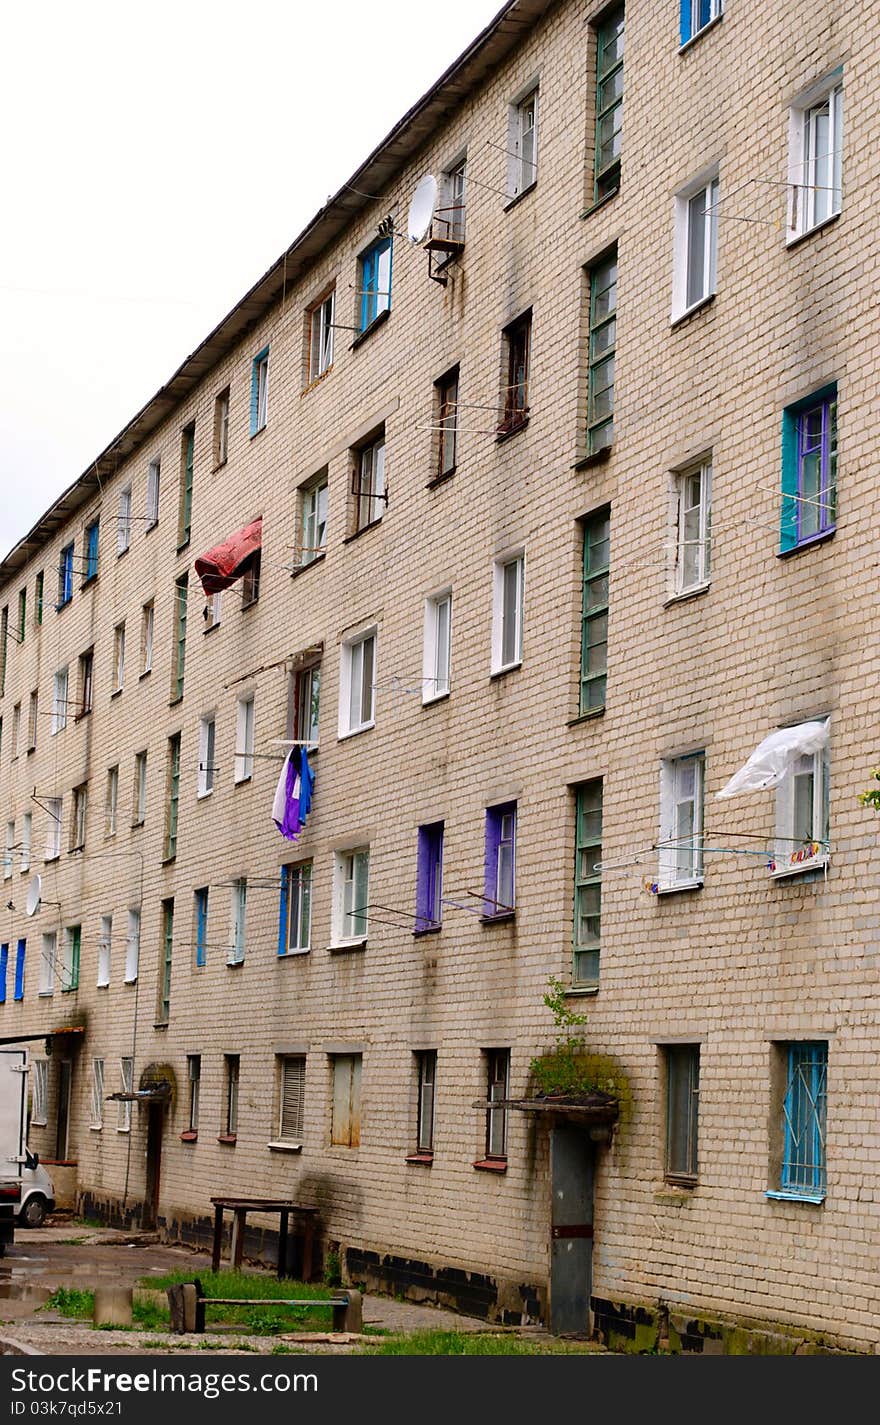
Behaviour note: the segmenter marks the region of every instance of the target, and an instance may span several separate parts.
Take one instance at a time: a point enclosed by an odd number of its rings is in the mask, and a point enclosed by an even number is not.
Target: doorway
[[[164,1123],[164,1104],[152,1101],[147,1107],[148,1119],[147,1125],[146,1170],[145,1191],[141,1225],[144,1230],[154,1230],[157,1224],[160,1187],[162,1138]]]
[[[55,1157],[58,1162],[66,1162],[68,1158],[71,1089],[72,1075],[72,1060],[62,1059],[58,1061],[58,1088],[56,1122],[56,1134]]]
[[[591,1330],[590,1306],[592,1286],[593,1218],[595,1147],[584,1125],[553,1126],[550,1134],[551,1208],[550,1330],[555,1334],[568,1334],[587,1337]]]

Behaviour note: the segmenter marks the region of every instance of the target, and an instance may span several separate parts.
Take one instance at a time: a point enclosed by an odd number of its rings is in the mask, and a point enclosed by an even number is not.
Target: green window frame
[[[175,581],[175,665],[173,691],[173,701],[179,700],[183,696],[184,684],[188,592],[188,575],[184,574]]]
[[[607,508],[589,517],[584,523],[583,531],[582,626],[579,713],[583,715],[604,709],[606,703],[610,560],[610,512]]]
[[[181,431],[181,461],[178,542],[178,549],[184,548],[189,542],[191,535],[192,507],[194,472],[194,455],[195,423],[192,422]]]
[[[601,892],[601,870],[596,869],[602,856],[603,781],[596,779],[577,787],[576,792],[576,841],[573,946],[573,987],[597,987],[599,979]]]
[[[587,442],[589,454],[596,454],[612,445],[614,438],[614,391],[616,360],[617,249],[590,268],[588,389],[587,404]]]
[[[179,806],[180,772],[181,734],[177,733],[168,739],[168,793],[165,844],[165,861],[176,858],[177,848],[178,818]]]
[[[621,118],[622,114],[624,71],[624,7],[620,6],[603,18],[597,28],[596,126],[594,181],[594,200],[598,202],[616,192],[620,185]]]
[[[161,985],[158,1022],[167,1024],[170,1014],[170,1002],[173,944],[174,899],[170,898],[162,901],[162,938],[163,952],[161,978]]]

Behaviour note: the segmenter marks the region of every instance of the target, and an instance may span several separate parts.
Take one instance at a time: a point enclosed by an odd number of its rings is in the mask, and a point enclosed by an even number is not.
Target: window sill
[[[181,1133],[179,1136],[181,1142],[191,1144],[197,1142],[198,1136],[197,1131],[189,1130]]]
[[[472,1165],[475,1170],[489,1172],[499,1174],[505,1174],[507,1171],[507,1159],[491,1159],[487,1158],[474,1161]]]
[[[151,674],[151,668],[147,668],[142,671],[139,675],[139,681],[141,682]]]
[[[217,1142],[229,1146],[235,1146],[237,1139],[237,1134],[222,1133],[217,1135]]]
[[[39,990],[38,993],[38,998],[53,998],[54,990]]]
[[[590,452],[576,460],[571,468],[576,471],[586,469],[606,463],[610,458],[613,452],[613,444],[610,442],[599,449]]]
[[[252,781],[252,773],[242,777],[235,778],[233,784],[236,787],[246,785]]]
[[[426,483],[425,488],[431,490],[438,488],[450,480],[454,475],[456,471],[456,467],[454,466],[447,470],[436,475]]]
[[[270,1151],[291,1154],[297,1154],[302,1152],[302,1143],[290,1141],[271,1141],[266,1145]]]
[[[202,802],[213,795],[213,788],[197,791],[197,800]]]
[[[449,701],[451,694],[450,690],[427,698],[423,698],[422,705],[423,708],[431,707]]]
[[[117,561],[122,558],[129,553],[130,549],[130,545],[126,545],[125,548],[117,550]]]
[[[183,694],[182,693],[172,697],[169,701],[169,707],[172,708],[178,706],[182,702],[183,698]]]
[[[777,1190],[767,1190],[764,1195],[767,1199],[813,1205],[823,1205],[826,1199],[826,1192],[812,1193]]]
[[[361,726],[338,734],[337,741],[347,740],[362,733],[373,730],[376,722],[372,721]]]
[[[251,430],[249,438],[252,442],[267,429],[267,420],[264,424],[255,429]]]
[[[97,579],[97,573],[96,573],[83,580],[80,586],[80,590],[83,591],[96,583]]]
[[[323,382],[333,371],[333,362],[324,371],[311,378],[301,391],[301,398],[306,396]]]
[[[283,959],[298,959],[311,953],[311,946],[290,948],[278,954],[276,958],[280,960]]]
[[[689,602],[707,593],[711,587],[711,581],[707,581],[670,596],[662,605],[664,609]]]
[[[126,977],[123,981],[124,985],[132,986],[137,984],[137,976]]]
[[[147,524],[144,532],[145,536],[148,535],[158,528],[158,519],[157,519],[151,523]]]
[[[85,718],[89,716],[92,710],[90,707],[81,711],[74,715],[74,725],[80,722]]]
[[[246,603],[242,603],[241,608],[241,614],[251,610],[259,604],[259,598],[255,598]]]
[[[708,294],[684,310],[673,314],[670,321],[670,329],[675,329],[684,325],[694,316],[709,306],[715,299],[717,293],[713,292]]]
[[[103,1132],[103,1125],[97,1124],[89,1124],[89,1132]]]
[[[214,475],[224,468],[228,462],[228,457],[219,461],[213,465],[211,473]]]
[[[206,627],[203,631],[203,636],[206,636],[219,630],[222,625],[220,621],[218,621]]]
[[[368,326],[358,333],[350,345],[349,350],[354,351],[361,345],[380,327],[387,321],[391,313],[390,305],[379,313]]]
[[[524,430],[529,424],[530,416],[527,409],[527,413],[517,419],[515,423],[505,427],[502,425],[497,431],[495,437],[496,444],[502,444]]]
[[[429,1167],[432,1165],[434,1156],[433,1152],[418,1152],[418,1153],[407,1155],[404,1161],[408,1164],[425,1166]]]
[[[153,1026],[154,1030],[167,1030],[169,1026],[169,1022],[167,1019],[163,1021],[154,1021]]]
[[[565,991],[565,997],[575,997],[579,998],[596,996],[599,992],[599,984],[585,985],[573,986]]]
[[[567,727],[574,727],[584,723],[591,722],[605,715],[606,708],[602,706],[580,714],[566,723]]]
[[[787,559],[802,552],[813,548],[818,545],[828,542],[836,533],[836,526],[795,544],[789,549],[777,551],[777,559]]]
[[[697,1177],[683,1174],[670,1174],[665,1180],[664,1186],[659,1192],[682,1198],[688,1198],[698,1183]]]
[[[110,981],[105,981],[103,982],[98,982],[95,987],[99,990],[106,990],[110,988]]]
[[[131,822],[131,830],[137,830],[143,827],[145,823],[143,819],[142,819]]]
[[[659,896],[667,896],[683,892],[691,892],[703,889],[703,879],[697,878],[669,884],[657,884],[657,888],[655,894]]]
[[[366,949],[367,945],[367,937],[359,939],[355,939],[348,941],[343,941],[329,945],[327,948],[328,953],[335,954],[345,953],[351,951],[362,951]]]
[[[243,954],[240,958],[234,959],[227,959],[226,964],[226,968],[235,970],[242,967],[245,962],[245,958]]]
[[[159,862],[162,867],[173,865],[176,860],[176,851],[174,854],[166,856]]]
[[[508,923],[515,920],[516,913],[515,909],[511,909],[490,914],[480,916],[480,924],[484,926],[490,926],[501,923]]]
[[[531,182],[512,198],[507,201],[503,206],[504,213],[510,212],[514,208],[527,196],[534,191],[537,185],[537,176]]]
[[[185,550],[190,545],[190,537],[188,534],[186,538],[179,541],[176,547],[176,551],[178,554]]]
[[[679,1208],[685,1204],[693,1201],[696,1182],[688,1184],[669,1181],[662,1186],[655,1188],[652,1199],[654,1204]]]
[[[68,599],[60,603],[55,604],[55,609],[56,613],[60,613],[64,609],[70,605],[73,599]]]
[[[581,219],[584,220],[611,202],[618,194],[620,190],[619,181],[617,186],[597,200],[580,214]]]
[[[704,25],[686,41],[679,49],[679,54],[683,55],[689,51],[705,34],[714,29],[720,24],[724,17],[723,12]]]
[[[811,872],[825,869],[829,865],[830,859],[829,853],[816,855],[796,864],[779,867],[773,862],[773,868],[769,873],[771,879],[775,881],[784,880]]]
[[[837,221],[841,216],[841,212],[839,211],[830,215],[819,223],[786,239],[786,250],[791,250],[817,233],[825,229]]]
[[[300,577],[310,569],[315,566],[320,565],[326,559],[326,551],[323,551],[313,556],[306,562],[301,564],[291,571],[291,578],[295,579]]]
[[[490,674],[490,680],[494,681],[520,669],[522,665],[522,659],[500,668],[493,669]]]
[[[438,934],[442,929],[442,923],[438,922],[415,928],[412,932],[413,938],[423,938],[427,936]]]
[[[373,520],[357,529],[351,534],[347,536],[343,539],[343,545],[346,546],[352,543],[370,530],[374,529],[382,523],[383,515],[378,518]]]
[[[116,687],[111,693],[111,701],[117,698],[122,694],[123,688],[121,687]]]

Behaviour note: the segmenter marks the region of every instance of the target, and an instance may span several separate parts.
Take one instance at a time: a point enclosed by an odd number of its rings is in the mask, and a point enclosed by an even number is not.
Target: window
[[[44,601],[44,572],[40,571],[36,576],[35,585],[35,598],[34,602],[35,610],[35,620],[37,627],[41,626],[43,621]]]
[[[442,875],[444,822],[418,827],[418,848],[415,929],[417,933],[439,929],[442,919]]]
[[[33,1074],[31,1120],[33,1124],[46,1125],[48,1118],[48,1060],[34,1058],[33,1063]]]
[[[463,156],[444,172],[441,186],[442,206],[436,210],[435,219],[439,228],[438,235],[460,243],[465,240],[467,185],[467,157]]]
[[[331,1135],[331,1144],[356,1148],[360,1142],[362,1054],[338,1054],[330,1056],[333,1076],[333,1089]]]
[[[416,1052],[415,1057],[416,1061],[418,1094],[417,1106],[416,1153],[433,1154],[434,1140],[435,1098],[437,1059],[436,1050]]]
[[[792,241],[819,226],[842,210],[843,96],[842,71],[838,71],[791,108],[790,123],[789,220],[788,241]]]
[[[597,27],[596,133],[594,173],[594,201],[598,202],[616,191],[620,185],[621,130],[624,75],[624,7],[620,6],[605,16]]]
[[[121,691],[124,685],[125,657],[125,622],[114,627],[113,683],[114,691]]]
[[[383,237],[367,249],[359,258],[359,280],[360,304],[359,327],[363,334],[379,316],[391,308],[392,242],[391,237]]]
[[[136,908],[128,909],[124,979],[125,983],[133,983],[138,979],[140,935],[140,910]]]
[[[77,717],[82,717],[91,712],[93,703],[93,649],[88,649],[79,657],[79,706]]]
[[[487,1074],[487,1098],[490,1103],[503,1103],[509,1096],[510,1049],[504,1048],[484,1051]],[[486,1115],[486,1157],[491,1160],[505,1160],[507,1155],[508,1111],[506,1107],[488,1108]]]
[[[116,835],[117,823],[119,776],[119,767],[116,765],[108,769],[107,778],[105,806],[105,834],[109,837]]]
[[[508,195],[511,200],[531,187],[537,180],[537,148],[538,90],[536,85],[521,99],[510,106],[509,115],[508,160]]]
[[[176,857],[177,851],[180,774],[181,734],[177,733],[168,739],[167,750],[167,791],[164,860],[170,860]]]
[[[101,1129],[103,1125],[104,1079],[104,1068],[105,1062],[103,1058],[92,1058],[91,1106],[91,1115],[90,1126],[94,1129]]]
[[[13,994],[14,1000],[19,1002],[24,999],[26,950],[26,939],[19,939],[17,943],[14,978],[14,989]]]
[[[15,837],[15,824],[14,820],[8,820],[6,824],[6,845],[5,849],[3,879],[9,879],[13,876],[14,853],[16,848]]]
[[[681,9],[680,13],[681,27],[680,32],[682,47],[711,23],[723,14],[723,0],[680,0]]]
[[[828,1042],[798,1042],[779,1046],[784,1066],[784,1093],[781,1116],[781,1159],[778,1182],[780,1195],[815,1201],[825,1200],[827,1185],[826,1158],[826,1115]],[[777,1196],[772,1190],[768,1196]]]
[[[321,678],[321,662],[315,662],[298,669],[293,679],[294,716],[292,737],[305,743],[318,744]]]
[[[308,378],[309,382],[316,380],[330,369],[333,363],[334,353],[335,288],[328,293],[311,309],[309,325],[310,336],[309,345],[309,361]]]
[[[98,943],[97,987],[108,987],[111,979],[112,933],[112,915],[103,915],[101,919],[101,928]]]
[[[231,897],[230,943],[226,964],[233,965],[243,963],[245,956],[245,938],[247,891],[247,883],[245,878],[239,878],[233,882]]]
[[[576,847],[573,950],[573,986],[593,988],[599,981],[603,783],[598,779],[578,787],[576,791]]]
[[[45,851],[45,860],[50,861],[59,857],[61,848],[63,798],[58,797],[50,797],[45,799],[45,805],[47,816],[47,829]]]
[[[71,601],[73,590],[73,572],[74,544],[70,543],[60,550],[58,573],[59,572],[57,603],[57,608],[62,608]]]
[[[609,594],[610,536],[610,516],[606,510],[590,517],[584,524],[581,655],[579,713],[583,715],[604,708],[606,700]]]
[[[425,605],[422,698],[423,705],[450,693],[451,656],[451,616],[452,598],[451,593],[445,592],[427,599]]]
[[[26,627],[26,614],[27,592],[25,587],[19,591],[18,602],[17,641],[20,645],[25,641]]]
[[[207,961],[209,888],[203,887],[194,891],[195,947],[195,961],[197,969],[204,967]]]
[[[27,752],[35,750],[37,741],[38,707],[38,690],[32,690],[29,697],[27,733]]]
[[[7,942],[0,945],[0,1004],[5,1004],[7,997],[8,963],[9,955],[9,946]]]
[[[698,1173],[698,1134],[700,1047],[697,1043],[665,1046],[662,1052],[665,1064],[666,1100],[666,1133],[664,1173],[666,1180],[684,1185],[695,1185]]]
[[[304,1112],[304,1088],[306,1060],[304,1055],[280,1057],[278,1129],[278,1142],[298,1144],[303,1136]]]
[[[310,949],[312,862],[282,866],[282,881],[278,951],[279,955],[302,954]]]
[[[120,491],[117,518],[117,556],[122,555],[127,551],[130,545],[132,517],[131,511],[132,503],[132,488],[130,484]]]
[[[683,594],[707,586],[710,576],[711,536],[711,500],[712,468],[711,461],[707,459],[695,468],[678,474],[675,478],[676,518],[676,547],[674,589],[675,594]]]
[[[334,931],[333,944],[338,945],[359,944],[365,941],[368,933],[369,859],[369,847],[338,853],[335,858]]]
[[[229,420],[230,408],[230,388],[227,387],[216,396],[214,406],[213,450],[214,460],[214,468],[218,469],[227,463],[228,455]]]
[[[492,651],[492,673],[496,674],[519,665],[522,661],[523,643],[523,614],[524,556],[520,553],[510,558],[495,562],[494,569],[493,628]]]
[[[188,1108],[188,1132],[194,1134],[198,1132],[201,1073],[201,1055],[187,1055]]]
[[[99,520],[95,519],[85,527],[85,567],[84,584],[97,577],[98,571],[99,525]]]
[[[268,414],[269,349],[268,345],[253,358],[251,381],[250,431],[252,437],[266,426]]]
[[[199,754],[197,794],[200,798],[208,795],[213,791],[215,771],[215,733],[216,725],[214,716],[200,718],[199,731]]]
[[[158,457],[150,462],[147,475],[146,504],[146,531],[150,530],[158,523],[159,515],[159,504],[161,473],[161,462]]]
[[[673,322],[715,294],[716,288],[717,213],[719,185],[717,174],[706,181],[702,179],[695,185],[690,185],[677,195],[675,201],[675,252],[673,288]]]
[[[385,482],[385,442],[384,433],[378,438],[355,452],[355,466],[352,484],[354,532],[360,531],[381,520],[387,501]]]
[[[778,878],[823,867],[829,860],[829,756],[827,748],[798,757],[776,788],[776,847],[772,864],[772,874]]]
[[[50,995],[54,993],[57,950],[57,932],[43,932],[41,939],[41,953],[38,991],[39,995]]]
[[[783,411],[782,454],[782,510],[780,532],[780,550],[784,553],[832,533],[836,525],[837,501],[837,387],[833,384]]]
[[[661,763],[661,806],[658,885],[660,891],[697,887],[703,883],[703,810],[704,754],[700,752]]]
[[[529,411],[528,399],[530,348],[531,342],[531,313],[529,312],[507,327],[503,334],[504,356],[504,387],[502,393],[502,403],[503,417],[498,429],[498,435],[505,435],[519,429],[527,422]]]
[[[54,677],[51,733],[54,735],[64,729],[67,724],[68,692],[68,668],[65,667],[56,671]]]
[[[31,860],[32,836],[32,813],[28,812],[23,814],[21,823],[20,858],[20,869],[22,873],[30,870]]]
[[[590,308],[587,441],[589,454],[595,454],[611,445],[614,438],[614,401],[617,283],[617,253],[612,254],[590,270]]]
[[[11,739],[12,743],[11,754],[12,759],[17,758],[22,750],[21,744],[22,740],[21,731],[22,722],[21,715],[21,704],[20,702],[13,705],[12,722],[12,735]]]
[[[155,615],[155,603],[151,600],[142,606],[141,631],[141,676],[150,672],[152,668]]]
[[[184,684],[186,633],[188,597],[188,575],[184,574],[175,581],[175,635],[174,674],[172,688],[172,699],[177,700],[183,696]]]
[[[237,1126],[240,1068],[240,1056],[226,1054],[224,1058],[224,1137],[235,1139],[237,1132]]]
[[[8,652],[9,628],[9,612],[7,604],[0,612],[0,695],[4,695]]]
[[[132,1057],[122,1057],[120,1061],[120,1086],[123,1093],[131,1094],[133,1091],[134,1061]],[[129,1132],[131,1128],[132,1112],[132,1100],[118,1102],[118,1111],[117,1132]]]
[[[342,645],[339,729],[340,738],[374,726],[375,710],[375,670],[376,638],[375,631],[362,635]]]
[[[326,552],[328,492],[328,480],[326,470],[301,490],[301,539],[299,563],[301,567],[308,565]]]
[[[236,737],[236,750],[234,762],[234,780],[237,784],[248,780],[253,776],[254,760],[255,703],[254,695],[252,694],[237,702]]]
[[[161,958],[158,1011],[158,1022],[164,1024],[168,1022],[170,1014],[170,1000],[173,950],[174,898],[162,900],[161,906],[162,920],[162,954]]]
[[[188,544],[191,536],[192,501],[193,493],[195,422],[186,426],[181,433],[180,479],[178,521],[178,550]]]
[[[459,384],[459,372],[456,368],[435,383],[435,422],[437,427],[438,441],[437,447],[438,459],[435,478],[440,479],[453,473],[456,467],[457,455]]]
[[[73,802],[70,851],[78,851],[84,849],[86,836],[87,794],[87,784],[83,783],[73,789]]]
[[[81,938],[81,925],[65,927],[63,934],[62,958],[61,967],[61,991],[74,991],[78,989],[80,968]]]
[[[222,616],[222,590],[207,597],[203,612],[206,633],[221,624]]]
[[[483,918],[488,919],[513,913],[515,906],[516,825],[517,813],[516,802],[488,808],[486,814],[484,895]]]
[[[241,596],[241,604],[243,610],[258,602],[260,591],[261,559],[261,551],[257,551],[251,557],[242,573]]]
[[[145,819],[147,786],[147,751],[136,753],[135,762],[133,812],[132,825],[137,826],[142,825]]]

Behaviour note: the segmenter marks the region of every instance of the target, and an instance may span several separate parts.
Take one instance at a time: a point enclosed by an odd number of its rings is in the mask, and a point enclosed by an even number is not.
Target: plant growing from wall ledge
[[[861,805],[871,807],[875,810],[880,811],[880,786],[869,788],[859,794],[858,799]],[[880,783],[880,768],[873,768],[871,774],[871,778],[876,782]]]
[[[565,988],[560,980],[552,976],[548,979],[548,987],[543,996],[543,1002],[553,1016],[556,1032],[556,1043],[549,1053],[533,1058],[529,1064],[536,1092],[543,1097],[580,1097],[600,1092],[593,1073],[585,1062],[585,1050],[582,1037],[575,1031],[587,1022],[586,1015],[573,1011],[566,1002]]]

